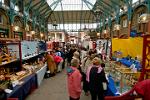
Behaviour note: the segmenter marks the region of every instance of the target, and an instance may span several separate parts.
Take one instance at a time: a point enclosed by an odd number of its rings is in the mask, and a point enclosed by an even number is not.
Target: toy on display
[[[111,76],[114,82],[114,84],[112,87],[114,86],[117,90],[119,92],[120,96],[114,97],[107,97],[104,99],[112,100],[116,99],[117,100],[134,100],[137,96],[133,93],[135,90],[135,85],[139,83],[141,81],[150,78],[149,69],[150,68],[149,66],[150,46],[149,48],[150,42],[149,43],[150,37],[150,35],[144,35],[143,37],[139,37],[124,39],[112,39],[112,61],[107,61],[106,63],[105,72],[110,76]],[[128,43],[128,45],[127,46],[124,44]],[[137,93],[138,97],[140,97],[142,96],[139,96]]]
[[[26,77],[36,72],[42,68],[42,67],[46,66],[45,61],[45,56],[44,56],[46,49],[46,43],[43,41],[21,41],[23,42],[12,40],[3,41],[5,40],[1,41],[0,42],[0,88],[4,90],[5,89],[9,89],[13,90],[13,88],[17,85],[22,84],[22,81],[19,81]]]

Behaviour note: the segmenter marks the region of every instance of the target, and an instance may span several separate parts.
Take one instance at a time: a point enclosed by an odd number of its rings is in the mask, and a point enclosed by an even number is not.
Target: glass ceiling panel
[[[62,1],[60,0],[51,0],[47,0],[47,2],[52,9],[52,10],[57,11],[62,11],[63,8],[63,11],[73,11],[86,10],[90,10],[94,7],[93,6],[91,6],[95,4],[96,0],[86,0],[92,4],[92,5],[91,5],[88,3],[86,3],[82,0],[62,0]],[[61,3],[59,2],[60,1],[61,1],[62,2]],[[62,4],[62,8],[61,5],[61,4]]]
[[[81,29],[85,29],[83,28],[90,29],[96,29],[97,27],[97,23],[85,23],[81,24],[77,23],[78,24],[58,24],[57,29],[57,30],[61,30],[65,29],[67,31],[79,31]],[[50,30],[54,30],[55,29],[52,24],[48,24],[48,29]]]
[[[139,1],[140,0],[132,0],[132,4],[133,4]]]

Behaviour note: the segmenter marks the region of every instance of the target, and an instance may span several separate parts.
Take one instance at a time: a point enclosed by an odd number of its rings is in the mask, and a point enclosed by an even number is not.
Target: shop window
[[[123,26],[124,28],[127,27],[127,19],[123,20]]]
[[[0,28],[0,38],[8,38],[8,31],[9,30],[5,29]]]

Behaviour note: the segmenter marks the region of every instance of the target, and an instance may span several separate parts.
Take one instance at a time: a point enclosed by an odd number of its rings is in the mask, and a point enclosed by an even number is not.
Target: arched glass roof
[[[78,11],[81,10],[79,11],[84,10],[91,10],[93,8],[92,4],[93,6],[96,2],[96,0],[47,0],[47,2],[52,9],[52,10],[57,11],[63,11],[61,10],[66,11]]]

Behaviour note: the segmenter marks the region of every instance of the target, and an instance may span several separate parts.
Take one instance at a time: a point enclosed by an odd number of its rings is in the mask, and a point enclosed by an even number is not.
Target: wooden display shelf
[[[28,73],[24,75],[19,78],[18,77],[18,81],[20,81],[24,78],[32,74],[33,73],[28,72],[30,73]]]
[[[4,38],[0,38],[0,41],[16,41],[14,42],[19,41],[21,40],[16,39]]]
[[[22,58],[22,60],[26,60],[30,59],[39,55],[40,54],[37,54],[33,55]]]
[[[46,51],[45,51],[43,52],[42,52],[38,54],[30,55],[32,56],[23,57],[22,60],[28,60],[41,54],[46,53]]]
[[[8,62],[3,62],[1,65],[0,63],[0,67],[11,63],[17,61],[19,59],[15,59]]]

